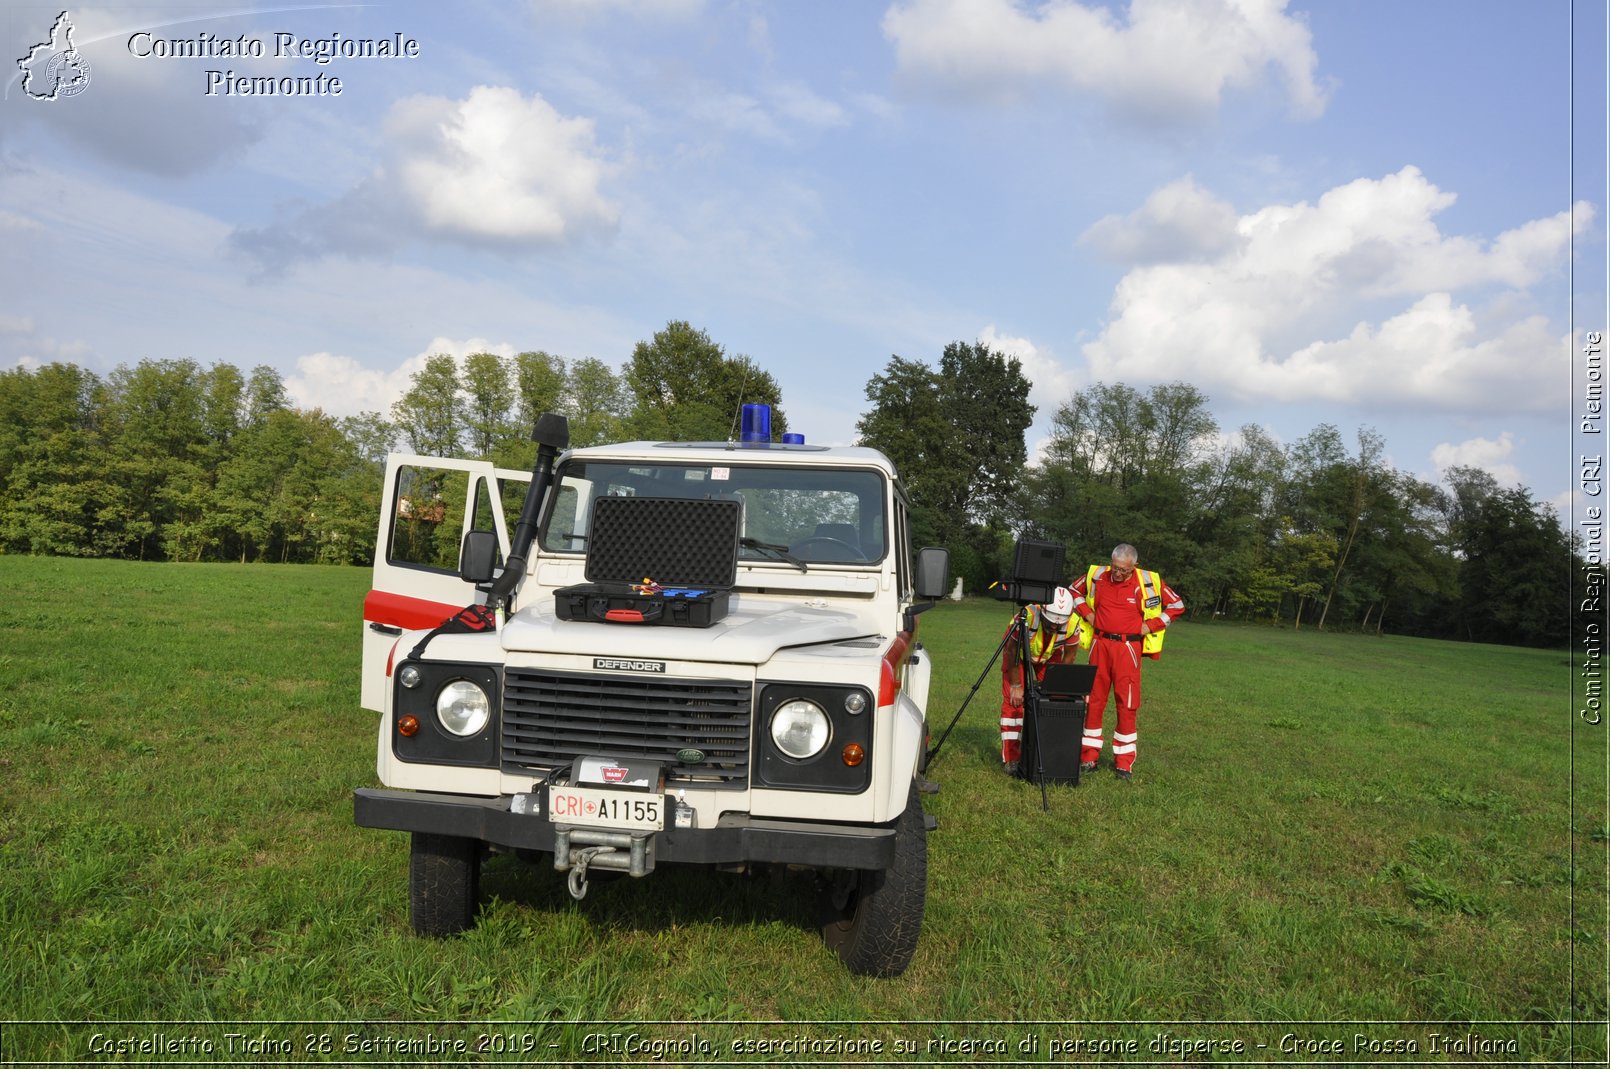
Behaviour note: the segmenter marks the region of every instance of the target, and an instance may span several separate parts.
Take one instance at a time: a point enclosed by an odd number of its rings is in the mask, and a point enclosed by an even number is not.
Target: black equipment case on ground
[[[555,611],[560,619],[598,622],[708,627],[728,614],[731,587],[735,582],[743,504],[739,500],[641,497],[605,497],[594,502],[587,537],[586,584],[564,588],[555,593]]]
[[[1089,665],[1054,665],[1047,666],[1037,694],[1024,704],[1024,723],[1021,730],[1022,754],[1019,775],[1034,782],[1038,771],[1048,783],[1077,786],[1080,781],[1082,739],[1088,695],[1097,670]]]
[[[1035,782],[1041,773],[1047,783],[1078,786],[1080,779],[1080,762],[1086,702],[1083,698],[1073,701],[1056,701],[1042,697],[1024,702],[1024,721],[1021,731],[1021,758],[1019,773],[1022,778]]]

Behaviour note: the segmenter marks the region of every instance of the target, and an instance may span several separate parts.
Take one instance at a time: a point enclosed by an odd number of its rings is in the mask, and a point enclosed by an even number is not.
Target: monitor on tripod
[[[1065,546],[1057,543],[1020,539],[1015,548],[1013,569],[1008,581],[1000,586],[1000,598],[1021,604],[1047,603],[1053,600],[1055,589],[1062,584],[1065,568]]]

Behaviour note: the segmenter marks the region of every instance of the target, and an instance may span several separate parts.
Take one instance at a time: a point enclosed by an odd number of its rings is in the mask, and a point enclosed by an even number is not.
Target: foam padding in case
[[[730,588],[735,584],[743,502],[737,500],[648,497],[604,497],[594,502],[588,533],[585,575],[589,582],[640,582],[647,578],[664,586]]]

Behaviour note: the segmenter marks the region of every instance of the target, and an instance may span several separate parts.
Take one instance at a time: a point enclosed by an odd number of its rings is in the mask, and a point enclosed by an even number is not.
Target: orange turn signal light
[[[406,715],[398,719],[397,724],[397,728],[400,734],[406,737],[412,737],[418,733],[420,725],[416,717],[410,715]]]
[[[842,749],[842,759],[844,764],[849,767],[857,767],[864,761],[865,755],[864,749],[860,744],[850,743]]]

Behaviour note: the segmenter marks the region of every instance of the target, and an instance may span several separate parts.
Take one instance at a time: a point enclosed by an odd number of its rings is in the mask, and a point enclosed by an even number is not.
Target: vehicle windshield
[[[880,562],[888,551],[884,476],[877,470],[740,464],[727,465],[609,461],[575,459],[562,466],[557,475],[557,492],[539,536],[544,551],[585,553],[593,503],[602,497],[633,496],[737,500],[743,503],[739,559],[749,561],[777,561],[789,566],[805,563],[855,564]]]

